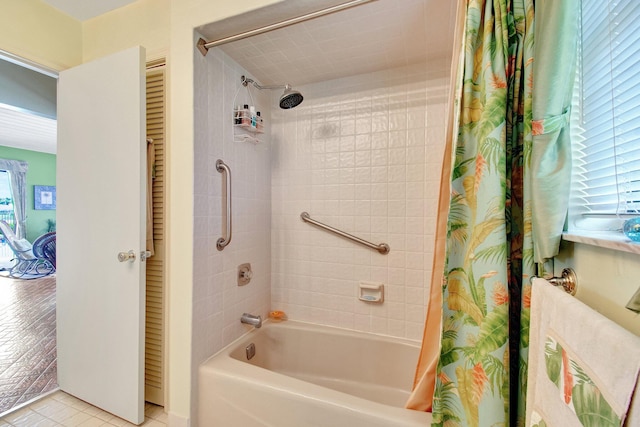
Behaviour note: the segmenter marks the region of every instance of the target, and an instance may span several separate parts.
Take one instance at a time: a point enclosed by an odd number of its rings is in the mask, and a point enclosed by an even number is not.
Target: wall
[[[273,140],[273,273],[272,278],[273,308],[285,310],[294,319],[419,340],[422,335],[432,266],[434,235],[442,158],[446,101],[448,90],[448,61],[439,64],[433,60],[426,71],[423,65],[345,78],[297,88],[305,95],[305,101],[295,109],[274,111]],[[386,256],[301,222],[299,215],[306,210],[314,218],[369,241],[388,243],[392,250]],[[358,300],[358,283],[363,280],[384,283],[385,299],[384,304],[372,304]]]
[[[60,12],[39,0],[0,0],[0,49],[32,61],[49,68],[59,71],[82,63],[82,31],[80,22]]]
[[[83,34],[83,44],[82,55],[85,62],[114,53],[135,45],[142,45],[146,48],[147,60],[165,56],[168,62],[167,83],[167,136],[166,140],[167,208],[167,305],[168,309],[167,318],[167,397],[165,406],[171,426],[187,426],[190,412],[191,349],[192,283],[192,233],[193,221],[192,214],[193,162],[188,165],[180,165],[173,161],[174,153],[192,152],[192,139],[180,136],[172,147],[172,121],[177,120],[171,97],[172,79],[170,50],[172,0],[139,0],[134,3],[86,21],[82,24]],[[189,81],[176,81],[176,87],[191,87],[194,76],[189,76]],[[176,200],[176,194],[183,195],[190,199],[186,204]],[[178,106],[193,111],[193,101],[189,106]],[[176,2],[180,7],[188,6],[187,2]],[[189,212],[186,219],[180,217],[183,212]],[[193,25],[187,31],[193,37]],[[185,246],[190,248],[184,253]]]
[[[563,268],[567,266],[574,268],[578,277],[578,289],[576,297],[601,313],[637,335],[640,335],[640,315],[625,308],[626,304],[640,286],[640,258],[637,254],[618,251],[580,243],[562,242],[560,255],[556,258],[555,269],[556,276],[560,274]]]
[[[235,0],[171,0],[169,83],[169,137],[170,141],[168,162],[169,194],[168,218],[170,223],[168,244],[169,252],[169,296],[170,310],[169,333],[170,340],[169,357],[169,383],[170,421],[172,426],[186,426],[192,407],[191,384],[191,358],[190,348],[192,312],[192,288],[194,244],[193,237],[194,205],[194,174],[194,63],[200,54],[194,47],[194,28],[212,22],[276,2],[272,0],[248,0],[240,3]]]
[[[57,79],[7,61],[0,60],[0,85],[3,89],[0,93],[0,104],[4,104],[15,107],[37,115],[52,119],[56,119],[56,109]]]
[[[39,185],[56,186],[56,156],[51,154],[0,146],[0,158],[14,160],[26,161],[29,165],[27,174],[26,189],[27,240],[32,242],[39,236],[47,232],[47,219],[56,220],[56,210],[34,210],[34,185]]]
[[[212,49],[206,57],[196,57],[195,76],[196,94],[195,98],[194,183],[194,229],[192,342],[191,425],[197,425],[197,408],[198,366],[210,356],[249,330],[249,326],[240,323],[241,313],[248,312],[266,318],[270,307],[271,244],[270,237],[271,210],[269,122],[269,93],[252,89],[252,95],[257,107],[268,124],[259,146],[243,141],[234,141],[233,106],[239,104],[252,104],[245,88],[240,84],[240,76],[249,74],[219,49]],[[216,159],[221,159],[232,169],[233,231],[231,243],[222,251],[217,251],[216,242],[223,234],[223,223],[227,217],[223,216],[225,193],[223,176],[215,168]],[[251,263],[253,276],[249,284],[241,287],[237,286],[237,266],[243,263]]]
[[[82,23],[83,39],[83,62],[87,62],[130,47],[141,45],[146,49],[147,59],[156,59],[168,55],[169,42],[170,0],[139,0],[134,3],[88,20]]]

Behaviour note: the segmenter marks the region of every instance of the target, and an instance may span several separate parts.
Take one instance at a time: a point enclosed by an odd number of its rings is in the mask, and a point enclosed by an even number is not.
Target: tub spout
[[[260,328],[262,324],[262,319],[260,315],[256,316],[248,313],[243,313],[241,320],[242,323],[254,326],[256,328]]]

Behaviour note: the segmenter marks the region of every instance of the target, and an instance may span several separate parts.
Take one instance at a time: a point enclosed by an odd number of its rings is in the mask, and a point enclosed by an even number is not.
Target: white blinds
[[[640,212],[640,2],[636,0],[583,0],[582,11],[581,69],[578,78],[580,82],[575,89],[580,92],[577,97],[583,140],[579,137],[577,142],[578,150],[574,164],[573,207],[577,207],[583,216],[614,215]]]

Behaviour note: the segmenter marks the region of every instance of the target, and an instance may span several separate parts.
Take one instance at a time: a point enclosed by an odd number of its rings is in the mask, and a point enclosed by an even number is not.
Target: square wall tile
[[[271,137],[277,144],[278,158],[292,161],[271,161],[271,176],[278,179],[272,183],[272,282],[278,286],[271,296],[273,309],[288,309],[290,318],[413,339],[421,339],[428,285],[425,281],[431,270],[436,209],[430,209],[431,204],[437,204],[444,131],[443,81],[440,75],[430,80],[427,73],[408,68],[334,80],[299,88],[305,95],[305,103],[291,111],[272,110],[273,129],[278,129]],[[374,243],[387,242],[391,247],[391,253],[384,255],[301,222],[299,216],[301,209],[306,209],[313,218]],[[358,283],[363,280],[384,283],[387,296],[382,306],[358,301]],[[309,255],[307,269],[300,258],[303,253]],[[415,75],[426,76],[424,81],[416,81]],[[309,165],[301,170],[297,165]]]

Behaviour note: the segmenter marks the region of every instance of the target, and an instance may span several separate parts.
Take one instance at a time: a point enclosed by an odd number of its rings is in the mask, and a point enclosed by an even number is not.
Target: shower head
[[[303,100],[303,95],[298,91],[294,90],[289,86],[285,84],[285,89],[283,94],[280,98],[279,105],[281,109],[290,109],[295,107],[299,105]]]
[[[298,91],[294,90],[291,86],[287,84],[281,85],[276,85],[262,86],[257,83],[252,79],[241,75],[241,80],[242,84],[246,87],[250,83],[255,87],[260,90],[266,89],[270,90],[277,89],[284,89],[284,92],[280,98],[279,105],[281,109],[290,109],[295,107],[299,105],[303,100],[303,95]]]

